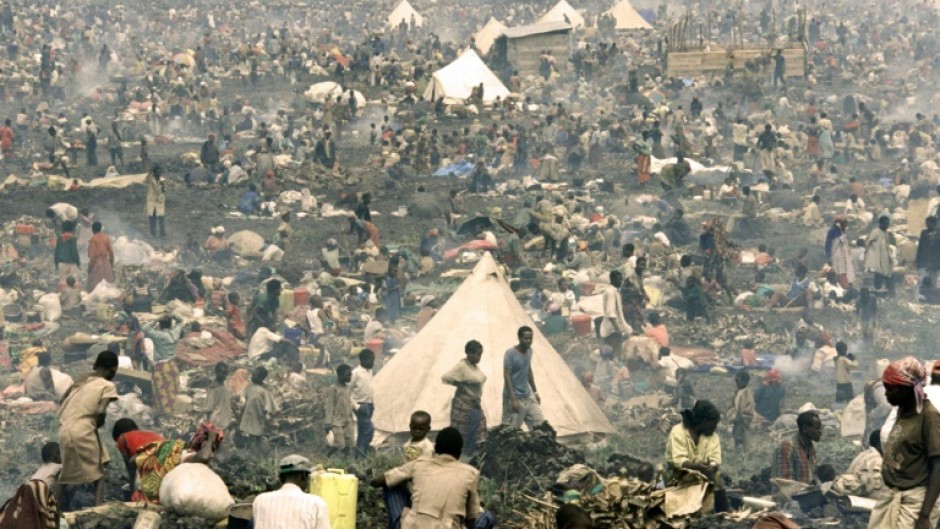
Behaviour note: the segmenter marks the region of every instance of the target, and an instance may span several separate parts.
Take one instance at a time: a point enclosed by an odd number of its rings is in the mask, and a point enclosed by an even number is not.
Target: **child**
[[[748,444],[748,439],[751,423],[754,417],[755,409],[754,399],[752,390],[748,387],[750,380],[750,375],[745,371],[739,371],[735,376],[735,382],[737,389],[734,395],[732,405],[728,413],[728,418],[732,425],[732,435],[736,448],[746,449]]]
[[[264,382],[268,375],[267,368],[258,365],[252,373],[251,382],[245,389],[245,404],[240,421],[239,428],[245,447],[256,449],[260,447],[261,436],[268,430],[271,415],[277,411],[277,406],[270,391],[264,386]]]
[[[836,392],[836,403],[847,403],[854,398],[854,390],[852,384],[852,380],[851,369],[858,367],[858,363],[853,354],[847,352],[847,346],[844,342],[840,341],[836,344],[835,372]]]
[[[434,444],[426,438],[431,428],[431,416],[425,411],[416,411],[411,415],[409,426],[411,437],[404,445],[404,462],[408,463],[421,458],[428,458],[434,455]],[[387,487],[383,489],[383,497],[388,509],[388,528],[393,529],[400,529],[402,519],[411,507],[411,491],[408,485],[403,484],[393,487]]]
[[[210,315],[225,315],[228,311],[228,293],[223,287],[223,280],[220,278],[213,278],[213,287],[209,292],[207,296],[207,301],[206,305],[207,311]]]
[[[695,404],[694,390],[689,379],[689,373],[687,369],[683,368],[679,368],[676,372],[676,377],[677,385],[675,397],[671,400],[671,405],[680,410],[693,408]]]
[[[686,304],[685,310],[687,321],[692,321],[697,317],[701,316],[709,322],[711,321],[706,311],[705,304],[706,306],[705,297],[700,282],[696,277],[691,276],[686,279],[685,285],[681,290],[683,298]]]
[[[374,433],[374,428],[372,422],[372,416],[374,411],[373,394],[373,376],[372,369],[374,365],[375,357],[374,352],[368,349],[363,349],[359,354],[360,365],[352,371],[350,389],[353,406],[357,421],[357,442],[356,446],[357,456],[362,457],[366,456],[369,451]]]
[[[303,364],[298,360],[290,364],[290,371],[288,379],[288,383],[296,390],[301,391],[307,388],[307,379]]]
[[[78,309],[81,305],[81,291],[76,285],[76,281],[74,277],[70,276],[66,278],[66,287],[60,292],[59,296],[62,310],[65,315],[75,315]]]
[[[240,299],[239,293],[234,292],[228,293],[228,306],[225,312],[225,316],[227,323],[228,332],[238,339],[243,341],[246,337],[246,332],[244,324],[241,319],[240,312],[238,307]]]
[[[0,510],[0,527],[55,527],[58,523],[59,512],[53,492],[53,486],[57,480],[61,465],[60,451],[58,443],[48,443],[42,448],[43,464],[33,476],[18,488],[15,494]]]
[[[862,332],[863,340],[867,343],[872,342],[877,316],[877,300],[871,293],[869,287],[863,287],[857,300],[855,309]]]
[[[232,405],[233,395],[225,383],[229,373],[229,366],[223,363],[219,363],[214,367],[216,384],[214,387],[210,388],[207,394],[206,410],[208,421],[223,431],[228,429],[234,421],[234,417]]]
[[[29,479],[32,480],[40,480],[45,482],[51,490],[55,488],[62,466],[59,442],[49,442],[44,444],[41,450],[41,457],[43,463]]]
[[[325,397],[325,426],[327,433],[333,431],[334,441],[327,455],[331,456],[338,451],[342,452],[343,457],[348,456],[355,443],[355,426],[353,409],[349,386],[352,374],[352,368],[346,364],[341,364],[336,369],[336,384],[332,385],[327,389]]]

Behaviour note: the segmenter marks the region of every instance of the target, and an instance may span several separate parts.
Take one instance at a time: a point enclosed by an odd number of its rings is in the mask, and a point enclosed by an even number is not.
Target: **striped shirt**
[[[331,529],[326,502],[320,497],[303,492],[299,487],[292,483],[284,483],[279,490],[258,495],[253,504],[254,529]]]

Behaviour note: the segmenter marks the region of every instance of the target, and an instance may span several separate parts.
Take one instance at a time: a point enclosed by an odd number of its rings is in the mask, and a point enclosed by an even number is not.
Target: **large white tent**
[[[411,5],[407,0],[402,0],[394,9],[391,14],[387,17],[387,26],[393,28],[397,28],[403,20],[407,24],[411,24],[412,15],[414,15],[415,24],[419,27],[423,27],[423,18]]]
[[[557,4],[538,20],[538,23],[557,22],[565,22],[576,28],[585,26],[585,20],[581,14],[576,10],[565,0],[560,0]]]
[[[513,293],[506,278],[490,254],[486,253],[469,276],[428,324],[379,371],[374,380],[376,443],[396,441],[407,435],[410,415],[417,410],[427,411],[432,416],[432,430],[438,431],[450,424],[450,407],[455,389],[440,382],[442,375],[464,357],[464,345],[471,340],[478,340],[485,349],[479,367],[487,376],[483,394],[482,405],[489,428],[500,424],[502,410],[503,372],[504,353],[516,344],[518,327],[529,326],[534,329],[532,368],[545,417],[557,432],[560,442],[569,444],[588,443],[596,437],[611,434],[614,430],[609,421],[559,354],[539,331]]]
[[[503,33],[508,28],[492,16],[489,20],[474,36],[475,45],[480,52],[485,55],[490,49],[495,42]]]
[[[616,21],[615,28],[619,30],[646,29],[652,29],[652,26],[639,14],[628,0],[622,0],[608,10],[604,14],[613,16]]]
[[[510,92],[500,80],[486,65],[472,49],[467,49],[463,54],[450,64],[435,72],[423,95],[425,100],[432,101],[444,96],[446,102],[450,103],[464,100],[470,97],[472,88],[482,83],[484,87],[483,101],[488,103],[494,101],[498,96],[502,99],[508,96]]]

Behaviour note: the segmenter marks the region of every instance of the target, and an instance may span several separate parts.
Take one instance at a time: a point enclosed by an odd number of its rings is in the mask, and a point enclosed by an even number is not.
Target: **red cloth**
[[[126,458],[133,457],[137,455],[140,450],[149,445],[155,442],[161,442],[165,440],[160,434],[153,432],[141,430],[136,430],[121,435],[116,441],[116,445],[120,453]]]
[[[191,365],[207,367],[226,361],[246,352],[246,348],[231,333],[212,330],[208,330],[216,341],[214,345],[204,348],[196,348],[189,344],[185,338],[179,342],[176,357],[178,361]],[[195,333],[190,335],[199,338],[202,333]]]

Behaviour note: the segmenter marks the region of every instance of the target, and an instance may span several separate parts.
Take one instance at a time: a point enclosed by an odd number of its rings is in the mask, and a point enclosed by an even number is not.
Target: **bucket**
[[[24,312],[23,308],[19,305],[15,304],[11,304],[6,306],[2,308],[3,317],[5,321],[13,323],[17,323],[22,321]]]
[[[293,290],[284,288],[282,291],[279,300],[279,310],[284,313],[288,314],[293,311],[294,307],[294,295]]]
[[[247,529],[251,526],[251,522],[253,517],[252,510],[252,504],[248,503],[236,503],[229,507],[228,512],[228,529]]]
[[[398,214],[401,216],[407,216],[408,212],[408,206],[404,205],[400,205],[399,207],[398,205]]]
[[[293,294],[294,303],[294,307],[305,306],[309,303],[309,291],[305,288],[301,287],[301,288],[294,289]]]
[[[583,337],[590,336],[592,333],[592,319],[590,315],[584,314],[575,314],[570,317],[570,320],[577,335]]]
[[[378,359],[382,356],[384,349],[384,340],[376,338],[366,342],[366,348],[371,350],[375,355],[376,359]]]

